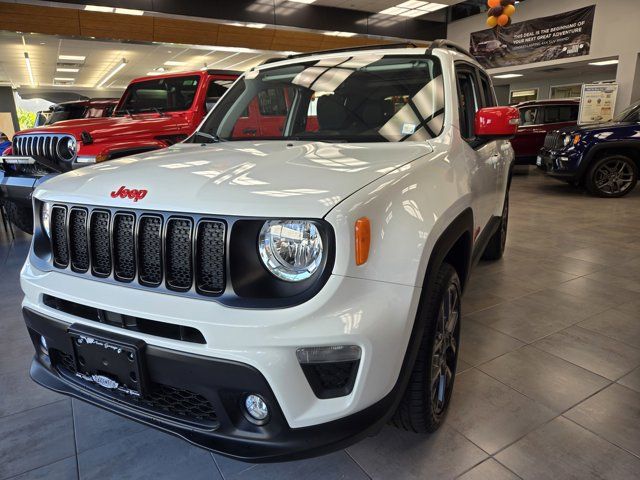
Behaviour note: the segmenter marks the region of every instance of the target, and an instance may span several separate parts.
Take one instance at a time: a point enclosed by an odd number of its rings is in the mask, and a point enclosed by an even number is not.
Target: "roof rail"
[[[429,53],[436,48],[440,48],[454,50],[459,52],[472,58],[474,58],[468,50],[456,43],[445,39],[436,39],[430,43],[427,53]]]

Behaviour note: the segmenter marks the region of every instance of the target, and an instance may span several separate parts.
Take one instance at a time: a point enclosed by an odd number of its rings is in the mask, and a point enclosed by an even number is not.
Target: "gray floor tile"
[[[343,450],[325,456],[299,461],[281,463],[252,465],[247,469],[234,473],[229,474],[222,470],[225,480],[295,480],[299,479],[312,480],[338,479],[343,480],[367,480],[367,476],[364,472]]]
[[[640,393],[620,385],[614,384],[613,385],[593,396],[572,409],[563,415],[609,441],[631,452],[640,457]]]
[[[611,309],[596,315],[578,324],[581,327],[601,334],[640,349],[640,321],[638,317],[617,309]]]
[[[70,401],[66,399],[62,401],[5,417],[0,419],[0,480],[13,476],[50,464],[62,459],[75,455],[71,409]]]
[[[640,365],[640,350],[586,329],[574,326],[536,342],[534,346],[609,379],[616,380]]]
[[[45,466],[32,470],[11,478],[10,480],[75,480],[77,477],[77,468],[76,457],[72,456]]]
[[[596,300],[609,307],[612,308],[624,303],[630,302],[637,298],[638,293],[633,291],[594,280],[584,277],[580,277],[560,285],[555,289],[558,293],[575,296],[591,300]]]
[[[74,399],[72,402],[73,408],[76,443],[78,452],[82,452],[104,444],[116,441],[135,433],[149,428],[145,426],[94,406],[87,403]]]
[[[509,353],[477,368],[527,396],[537,401],[553,410],[557,413],[561,413],[611,383],[610,381],[591,372],[531,346],[526,346],[513,352]]]
[[[525,480],[587,480],[591,479],[606,480],[635,479],[640,469],[640,459],[611,444],[605,440],[563,417],[558,417],[498,454],[496,459]]]
[[[465,318],[462,323],[461,328],[461,335],[460,358],[466,363],[473,366],[483,363],[505,353],[515,350],[525,344],[518,340],[503,334],[495,330],[481,324]]]
[[[11,373],[0,374],[0,413],[0,417],[13,414],[63,400],[65,397],[41,386],[36,383],[30,378],[28,368],[10,372]]]
[[[458,478],[460,480],[518,480],[519,477],[492,458],[485,461]]]
[[[636,391],[640,392],[640,367],[634,370],[627,375],[621,378],[618,383],[623,385]]]
[[[364,440],[346,450],[374,480],[439,478],[444,479],[453,478],[474,466],[486,458],[487,454],[446,424],[433,435],[424,435],[407,432],[391,427],[386,427],[376,436]]]
[[[453,395],[447,419],[447,423],[487,452],[493,454],[555,416],[553,411],[492,378],[484,373],[474,369],[463,373],[457,376]]]
[[[79,453],[78,459],[80,479],[113,480],[171,479],[208,480],[222,479],[213,459],[207,451],[197,448],[178,438],[152,429],[148,429],[99,447]]]
[[[3,352],[0,364],[0,375],[19,371],[28,373],[34,353],[33,345],[25,330],[25,338],[8,342],[0,341],[0,348]],[[0,330],[3,328],[0,325]]]

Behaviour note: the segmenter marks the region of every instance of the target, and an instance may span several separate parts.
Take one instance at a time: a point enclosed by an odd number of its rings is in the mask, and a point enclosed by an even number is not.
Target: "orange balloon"
[[[509,21],[509,16],[505,14],[503,14],[499,16],[497,20],[498,25],[503,26],[507,25]]]
[[[510,17],[516,12],[515,6],[511,5],[506,5],[503,10],[503,14],[504,14]]]
[[[488,6],[491,8],[493,8],[501,5],[501,0],[488,0]]]
[[[487,22],[486,22],[489,27],[492,28],[496,27],[498,23],[497,18],[498,17],[493,16],[491,16],[487,18]]]

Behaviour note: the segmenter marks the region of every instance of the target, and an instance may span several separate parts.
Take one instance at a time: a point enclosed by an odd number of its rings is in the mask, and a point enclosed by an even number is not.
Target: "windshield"
[[[80,104],[82,105],[60,105],[55,107],[45,123],[45,125],[51,125],[64,120],[69,120],[83,118],[85,115],[87,109],[86,105]]]
[[[640,122],[640,101],[631,105],[620,113],[615,117],[614,121],[619,122]]]
[[[218,103],[192,141],[221,141],[278,139],[351,142],[425,140],[439,135],[444,121],[444,97],[443,82],[439,61],[433,57],[376,55],[367,54],[353,57],[332,58],[247,72]]]
[[[193,103],[200,79],[197,75],[184,77],[168,78],[160,78],[131,84],[124,93],[122,102],[115,115],[124,115],[143,112],[183,111],[189,109]]]

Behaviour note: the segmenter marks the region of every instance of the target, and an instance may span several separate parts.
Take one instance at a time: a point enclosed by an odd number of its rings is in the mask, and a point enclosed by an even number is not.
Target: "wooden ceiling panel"
[[[220,25],[218,37],[218,45],[225,46],[232,46],[266,50],[271,49],[271,45],[277,30],[270,28],[252,28],[228,25]]]
[[[112,39],[142,41],[153,41],[153,32],[154,24],[153,17],[129,15],[79,10],[80,22],[80,34],[84,36]]]
[[[219,25],[209,22],[201,22],[159,17],[154,17],[154,32],[153,30],[154,41],[161,42],[193,44],[216,45],[218,41]]]
[[[80,35],[80,28],[78,10],[63,8],[53,8],[12,3],[0,2],[0,10],[3,30],[27,32],[34,32],[48,34],[71,35]]]

